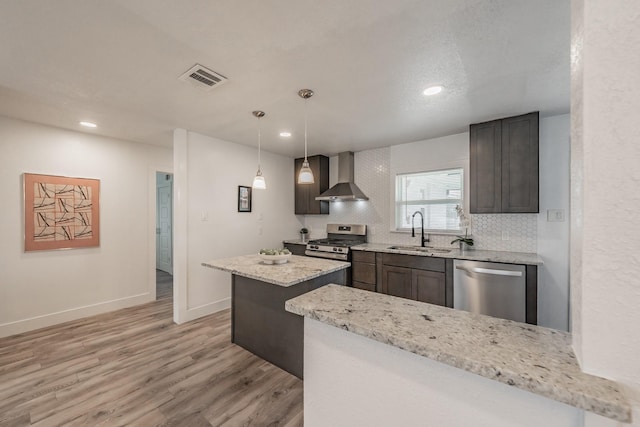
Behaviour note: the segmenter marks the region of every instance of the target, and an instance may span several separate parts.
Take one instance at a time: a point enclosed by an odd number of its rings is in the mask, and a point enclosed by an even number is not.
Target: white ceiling
[[[303,155],[304,101],[296,94],[300,88],[312,88],[316,94],[308,102],[309,126],[309,154],[333,154],[347,150],[356,151],[431,138],[464,131],[472,123],[538,110],[544,116],[569,112],[569,38],[570,12],[567,0],[109,0],[0,0],[0,114],[84,132],[77,121],[93,120],[100,126],[91,133],[171,147],[172,129],[179,127],[244,145],[257,146],[257,120],[250,113],[259,108],[267,113],[261,121],[264,149],[294,157]],[[228,82],[207,93],[177,78],[197,62],[229,78]],[[446,91],[428,99],[421,92],[431,84],[444,84]],[[294,134],[287,140],[277,135],[283,129]]]

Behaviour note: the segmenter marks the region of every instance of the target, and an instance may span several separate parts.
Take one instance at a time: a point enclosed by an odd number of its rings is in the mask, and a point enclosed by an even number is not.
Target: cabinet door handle
[[[509,276],[521,277],[523,272],[518,271],[500,270],[475,267],[471,268],[467,268],[459,265],[455,267],[457,269],[469,272],[479,273],[486,274],[494,275]]]

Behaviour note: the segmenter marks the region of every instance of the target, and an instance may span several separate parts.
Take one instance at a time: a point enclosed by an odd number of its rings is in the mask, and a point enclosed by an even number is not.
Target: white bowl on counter
[[[270,255],[264,254],[259,254],[261,259],[264,264],[283,264],[288,262],[291,257],[291,254]]]

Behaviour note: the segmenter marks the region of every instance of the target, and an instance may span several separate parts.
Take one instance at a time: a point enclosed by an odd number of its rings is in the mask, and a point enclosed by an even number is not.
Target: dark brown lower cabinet
[[[376,290],[376,285],[374,284],[370,284],[353,280],[351,285],[355,288],[368,291],[375,292]]]
[[[451,306],[447,300],[447,292],[451,293],[450,284],[446,281],[447,274],[451,274],[452,270],[446,267],[450,261],[441,258],[386,253],[382,255],[382,270],[379,291],[386,294],[433,304],[445,306]]]
[[[375,292],[376,290],[376,255],[374,252],[358,251],[353,251],[352,256],[352,287]]]
[[[390,295],[453,308],[453,260],[433,257],[416,256],[400,254],[380,253],[365,251],[353,251],[352,262],[352,286],[355,288],[378,292]]]
[[[418,301],[444,306],[446,305],[445,294],[445,273],[421,270],[414,270],[412,272],[412,286],[415,293],[414,299]]]
[[[412,270],[411,268],[383,265],[382,269],[383,273],[382,284],[382,293],[403,298],[413,299],[413,285]]]
[[[382,292],[389,295],[445,306],[446,302],[445,297],[445,274],[441,272],[428,271],[396,266],[383,265]]]

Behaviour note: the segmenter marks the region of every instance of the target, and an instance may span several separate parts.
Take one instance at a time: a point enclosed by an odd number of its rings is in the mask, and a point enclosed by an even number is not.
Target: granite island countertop
[[[535,253],[509,252],[503,251],[495,251],[471,249],[462,252],[458,249],[453,249],[449,252],[440,252],[428,253],[415,251],[394,249],[389,249],[390,246],[410,246],[388,243],[366,243],[353,246],[349,249],[354,250],[391,253],[421,256],[427,256],[441,258],[448,258],[466,260],[483,261],[505,263],[531,265],[542,265],[543,262],[539,255]]]
[[[467,312],[337,285],[329,285],[286,301],[286,310],[351,332],[475,374],[623,422],[631,421],[631,406],[616,382],[582,372],[571,347],[571,335],[565,332]]]
[[[333,272],[348,268],[351,264],[347,262],[338,261],[326,259],[292,255],[288,263],[282,264],[264,264],[258,254],[253,255],[247,255],[228,258],[218,259],[202,263],[202,265],[208,267],[232,273],[241,276],[285,287],[288,287]]]

